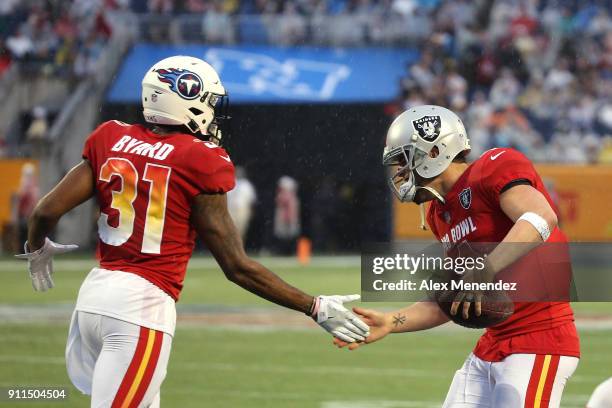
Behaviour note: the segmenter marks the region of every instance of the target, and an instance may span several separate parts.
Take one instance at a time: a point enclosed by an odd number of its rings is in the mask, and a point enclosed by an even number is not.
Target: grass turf
[[[208,328],[179,327],[175,339],[167,378],[162,388],[162,407],[318,407],[365,406],[368,401],[376,406],[399,407],[440,407],[454,372],[461,364],[477,336],[473,331],[441,331],[390,336],[381,343],[350,352],[333,348],[323,334],[316,331],[276,331],[254,332]],[[87,398],[72,388],[65,372],[63,353],[67,327],[62,325],[36,324],[1,324],[0,387],[33,385],[40,386],[69,386],[70,397],[63,403],[18,403],[18,407],[87,407]],[[611,331],[582,331],[583,357],[576,373],[568,385],[564,397],[563,407],[582,407],[597,383],[609,376],[612,357],[609,353]]]
[[[472,347],[479,332],[467,330],[446,330],[391,336],[382,343],[369,346],[355,352],[341,351],[331,347],[329,338],[315,330],[278,330],[252,331],[196,325],[178,325],[167,378],[162,388],[162,407],[271,407],[370,408],[431,407],[440,406],[454,373]],[[63,356],[68,322],[58,324],[41,322],[11,323],[0,321],[0,387],[19,385],[65,385],[71,389],[70,399],[61,403],[19,403],[17,407],[88,407],[87,399],[72,388],[66,374]],[[0,262],[0,280],[3,290],[0,306],[72,304],[75,300],[79,285],[93,261],[80,259],[66,259],[56,263],[56,289],[42,294],[32,292],[23,263],[8,261]],[[196,259],[191,265],[180,304],[219,306],[276,307],[232,285],[210,261]],[[583,357],[576,373],[567,386],[563,407],[583,407],[594,387],[611,373],[612,357],[608,352],[611,346],[612,330],[583,330],[581,334]],[[305,268],[283,260],[270,260],[269,264],[287,281],[312,293],[359,293],[359,273],[354,261],[325,263]],[[610,315],[610,303],[576,304],[579,315]],[[0,396],[0,408],[13,404],[3,403]]]

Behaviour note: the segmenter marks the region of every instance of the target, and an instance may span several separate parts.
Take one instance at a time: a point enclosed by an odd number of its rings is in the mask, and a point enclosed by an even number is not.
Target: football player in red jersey
[[[179,300],[188,261],[192,254],[196,233],[203,240],[229,280],[254,293],[275,303],[307,314],[334,336],[350,342],[364,339],[369,333],[368,326],[343,306],[343,302],[355,300],[360,296],[310,296],[290,285],[245,254],[241,239],[227,211],[226,192],[234,187],[234,167],[228,155],[217,143],[221,138],[220,124],[228,118],[222,113],[226,92],[215,70],[207,63],[197,58],[178,56],[162,60],[148,70],[142,82],[142,100],[145,120],[152,126],[130,125],[116,121],[103,122],[86,140],[81,162],[72,169],[56,187],[39,202],[30,219],[28,238],[22,258],[27,259],[34,289],[43,291],[52,287],[52,255],[75,249],[75,245],[60,245],[47,238],[58,221],[68,211],[92,197],[96,198],[100,206],[98,225],[100,265],[91,271],[81,286],[70,326],[66,352],[67,369],[70,379],[79,390],[91,395],[91,407],[158,407],[160,403],[160,386],[165,376],[176,320],[175,302]]]
[[[427,105],[412,108],[399,115],[389,128],[383,158],[383,164],[399,166],[399,170],[390,180],[391,189],[401,201],[422,204],[431,200],[427,215],[427,221],[436,238],[448,248],[466,242],[530,243],[527,245],[506,245],[495,248],[486,258],[486,270],[491,281],[495,275],[541,242],[566,242],[566,237],[557,226],[557,219],[549,196],[540,177],[528,159],[519,152],[509,148],[491,149],[470,165],[464,159],[470,148],[465,128],[457,115],[443,107]],[[559,407],[563,387],[577,366],[579,357],[579,341],[570,304],[566,302],[516,302],[514,314],[504,322],[488,328],[464,363],[455,375],[443,406],[447,408],[488,407],[504,408]],[[386,313],[360,308],[353,308],[370,325],[371,333],[364,343],[350,344],[334,339],[338,346],[352,349],[380,340],[388,334],[424,330],[438,326],[450,320],[435,302],[418,302],[405,308]],[[481,302],[474,302],[473,293],[460,293],[462,297],[456,297],[450,312],[468,318],[470,312],[480,314]]]

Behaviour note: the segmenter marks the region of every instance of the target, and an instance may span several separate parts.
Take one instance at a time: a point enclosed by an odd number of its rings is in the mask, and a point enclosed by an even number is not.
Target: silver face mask
[[[411,145],[407,145],[392,150],[383,157],[383,165],[398,165],[408,163],[400,168],[388,181],[389,186],[396,197],[402,202],[413,202],[418,190],[421,189],[427,190],[444,204],[444,199],[437,191],[430,187],[425,187],[417,186],[414,171],[424,160],[427,153]]]
[[[402,202],[412,202],[416,194],[415,178],[413,172],[405,166],[399,169],[393,176],[388,179],[389,186],[396,197]]]

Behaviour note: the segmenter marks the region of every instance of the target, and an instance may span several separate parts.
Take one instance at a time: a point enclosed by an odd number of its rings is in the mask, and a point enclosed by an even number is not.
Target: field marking
[[[229,363],[201,363],[179,362],[175,364],[171,363],[171,366],[176,366],[183,370],[196,370],[201,371],[203,367],[210,370],[227,371],[245,371],[257,373],[265,372],[275,374],[284,374],[299,373],[321,375],[326,374],[353,375],[388,376],[423,377],[440,378],[440,373],[424,373],[422,370],[397,368],[381,368],[365,367],[343,366],[331,366],[327,365],[315,366],[310,367],[276,364],[249,365]]]
[[[440,378],[438,373],[427,373],[412,369],[382,369],[366,367],[329,366],[313,367],[301,367],[285,365],[248,365],[225,363],[205,363],[175,362],[171,360],[170,365],[171,370],[191,370],[246,371],[257,373],[266,372],[276,374],[286,374],[297,373],[321,375],[326,374],[333,374],[346,375],[355,374],[361,376],[365,375],[396,376],[401,375],[413,377],[425,377]],[[357,400],[359,401],[325,401],[321,404],[321,408],[431,408],[436,407],[440,405],[430,401]],[[311,400],[323,397],[319,394],[291,393],[248,391],[240,391],[208,390],[200,388],[190,389],[191,393],[229,396],[242,398]],[[41,364],[54,365],[65,365],[65,357],[50,356],[12,355],[10,356],[0,356],[0,362],[40,366]],[[581,408],[588,399],[590,395],[582,394],[571,394],[565,393],[563,397],[563,406],[567,408]],[[587,382],[588,377],[594,383],[600,380],[600,376],[573,376],[571,381]],[[179,392],[175,386],[172,390],[167,390],[166,394]]]
[[[183,305],[179,304],[177,309],[178,321],[178,327],[183,329],[200,329],[204,328],[213,330],[261,333],[284,331],[309,331],[318,330],[317,326],[308,319],[299,314],[273,306],[252,306],[200,305]],[[68,322],[75,305],[71,303],[35,304],[27,304],[21,305],[0,303],[0,324],[7,323],[28,323],[39,322],[59,324],[64,324]],[[612,330],[612,317],[596,317],[576,316],[576,325],[579,331],[607,331]],[[429,331],[432,333],[455,332],[466,329],[454,324],[445,324]]]
[[[326,401],[321,404],[321,408],[439,408],[441,403],[436,403],[432,401],[422,401],[418,400],[406,401],[380,400],[366,400],[362,401],[349,400],[345,401]]]
[[[421,370],[406,368],[386,368],[324,365],[308,367],[278,364],[248,365],[231,363],[193,362],[185,362],[170,360],[170,369],[201,371],[203,369],[222,371],[245,371],[257,373],[286,374],[296,373],[320,375],[328,374],[388,376],[423,377],[440,378],[440,373],[428,373]],[[59,365],[65,365],[65,360],[63,356],[42,356],[20,355],[11,355],[9,356],[0,356],[0,362],[6,363],[29,364],[38,365],[42,364]],[[603,378],[598,375],[576,375],[571,377],[571,382],[590,383],[599,383]],[[576,394],[568,394],[575,398],[581,398],[585,396]],[[453,371],[449,369],[449,378]]]
[[[171,360],[170,365],[170,369],[191,370],[201,371],[203,369],[222,371],[245,371],[259,373],[265,372],[275,374],[299,373],[321,375],[321,374],[360,375],[396,376],[417,377],[424,377],[423,371],[412,369],[392,369],[361,367],[333,366],[317,366],[310,367],[287,365],[249,365],[229,363],[208,363],[176,362]],[[29,364],[37,365],[41,364],[60,365],[65,364],[65,357],[47,356],[11,355],[9,356],[0,356],[0,362],[6,363]],[[436,373],[432,373],[429,377],[436,378],[440,375]]]
[[[0,362],[6,363],[29,364],[38,365],[42,364],[57,365],[65,365],[65,357],[47,356],[42,356],[20,355],[11,355],[9,356],[0,356]]]
[[[171,389],[164,389],[162,384],[162,392],[165,397],[162,397],[162,400],[170,395],[176,394],[183,395],[188,392],[191,395],[218,396],[225,398],[251,399],[270,400],[288,400],[311,401],[316,401],[321,399],[321,393],[287,392],[277,392],[236,390],[236,388],[228,389],[210,389],[195,387],[191,387],[175,386]]]
[[[295,257],[282,257],[260,256],[253,257],[253,259],[267,266],[274,268],[303,268],[310,267],[333,268],[359,268],[361,265],[361,259],[359,255],[348,255],[346,256],[317,256],[313,257],[308,265],[301,265]],[[98,264],[95,259],[61,259],[61,257],[54,258],[54,267],[55,271],[79,271],[86,272]],[[203,256],[195,256],[189,261],[188,268],[220,268],[213,257]],[[9,271],[25,271],[25,261],[6,259],[0,261],[0,272]]]

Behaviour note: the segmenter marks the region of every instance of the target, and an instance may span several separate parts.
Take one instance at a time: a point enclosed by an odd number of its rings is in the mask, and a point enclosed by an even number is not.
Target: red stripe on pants
[[[551,357],[550,365],[548,371],[542,395],[540,408],[548,408],[549,406],[553,386],[560,360],[560,356],[556,355]]]
[[[533,408],[535,404],[535,399],[537,391],[539,381],[542,371],[545,355],[536,355],[534,363],[528,385],[525,401],[525,408]]]
[[[134,355],[126,372],[119,388],[112,403],[111,408],[119,408],[123,402],[133,382],[144,355],[148,336],[149,328],[141,327],[138,341]]]
[[[144,396],[149,386],[156,368],[157,364],[160,354],[163,341],[163,332],[159,331],[155,331],[155,338],[152,352],[143,376],[142,380],[130,405],[130,408],[137,408]]]

